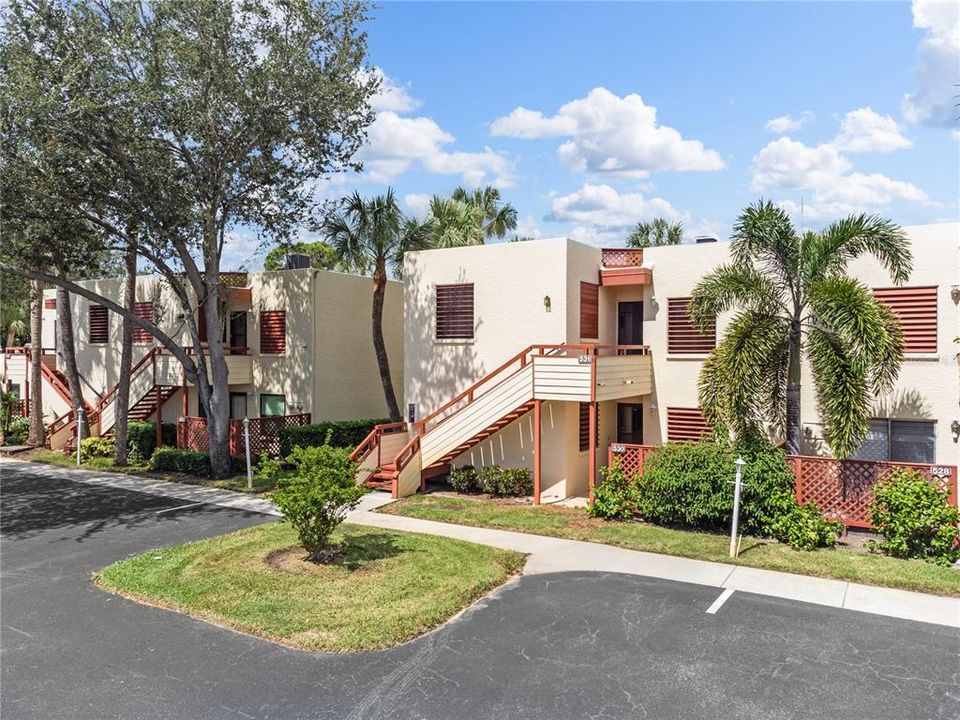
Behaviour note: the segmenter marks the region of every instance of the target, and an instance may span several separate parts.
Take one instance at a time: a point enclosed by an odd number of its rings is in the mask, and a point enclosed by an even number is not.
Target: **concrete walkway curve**
[[[514,532],[449,524],[374,512],[377,508],[392,502],[387,493],[373,492],[363,498],[358,509],[348,515],[348,522],[394,530],[436,535],[522,552],[530,556],[523,573],[529,575],[563,572],[612,572],[670,580],[717,588],[725,601],[731,590],[921,622],[960,628],[960,599],[807,576],[623,549],[607,545]],[[280,515],[271,501],[230,491],[199,487],[107,472],[102,473],[3,459],[0,463],[0,473],[7,465],[20,471],[59,477],[81,483],[118,488],[182,500],[186,503],[202,503],[275,515]]]

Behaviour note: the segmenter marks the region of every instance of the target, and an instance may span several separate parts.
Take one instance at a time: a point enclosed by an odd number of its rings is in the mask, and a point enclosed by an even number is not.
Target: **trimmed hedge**
[[[302,426],[296,426],[284,428],[279,431],[280,455],[284,458],[290,454],[294,447],[315,447],[328,444],[334,447],[355,447],[372,431],[375,425],[388,423],[390,419],[363,419],[357,420],[329,421]]]
[[[209,457],[207,453],[164,447],[154,450],[150,461],[151,469],[162,472],[174,472],[187,474],[203,478],[207,478],[211,476]],[[232,457],[233,470],[238,473],[245,472],[246,466],[245,459],[240,457]]]
[[[128,426],[128,444],[129,460],[135,462],[145,462],[151,458],[156,448],[155,435],[155,423],[142,421],[129,421]],[[162,439],[161,446],[172,447],[176,445],[176,425],[172,423],[163,423],[161,429]]]

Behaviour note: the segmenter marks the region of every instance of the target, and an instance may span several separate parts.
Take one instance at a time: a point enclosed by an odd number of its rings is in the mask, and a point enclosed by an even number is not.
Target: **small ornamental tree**
[[[295,472],[290,476],[280,478],[277,483],[277,489],[272,498],[281,511],[285,520],[292,524],[310,560],[319,561],[327,545],[331,534],[345,518],[347,513],[356,507],[365,491],[355,483],[356,465],[350,458],[350,448],[334,448],[326,445],[321,447],[295,448],[287,459],[295,466]]]

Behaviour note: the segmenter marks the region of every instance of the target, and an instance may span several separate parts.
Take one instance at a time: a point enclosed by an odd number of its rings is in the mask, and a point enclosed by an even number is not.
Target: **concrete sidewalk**
[[[718,588],[723,591],[717,601],[724,602],[735,591],[750,593],[951,627],[960,627],[960,599],[820,578],[622,549],[607,545],[506,531],[449,524],[374,512],[375,508],[391,503],[387,493],[373,492],[365,496],[357,510],[348,515],[349,522],[388,529],[443,536],[526,553],[529,557],[523,574],[588,571],[620,573],[645,576]],[[5,459],[0,461],[0,471],[7,466],[45,476],[55,476],[82,483],[114,487],[183,500],[188,503],[202,503],[279,515],[271,501],[229,491],[198,487],[112,473],[100,473]]]

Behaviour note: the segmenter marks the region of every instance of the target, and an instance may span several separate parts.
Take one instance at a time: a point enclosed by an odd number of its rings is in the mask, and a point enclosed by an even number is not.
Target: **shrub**
[[[80,447],[81,460],[85,462],[93,458],[108,458],[113,456],[115,449],[115,441],[113,437],[105,437],[88,437],[81,440]]]
[[[152,455],[156,447],[155,423],[142,421],[129,421],[128,426],[128,460],[132,462],[146,462]],[[161,427],[162,441],[161,446],[176,446],[176,425],[172,423],[163,423]]]
[[[279,479],[277,489],[272,497],[285,518],[294,528],[302,545],[309,552],[310,559],[317,560],[328,541],[331,533],[344,519],[348,511],[356,507],[364,493],[363,489],[355,484],[356,464],[350,460],[348,448],[320,447],[294,448],[288,459],[295,467],[293,475]]]
[[[456,492],[466,494],[474,494],[480,492],[480,487],[477,472],[473,465],[465,465],[452,470],[449,476],[449,482],[451,486]]]
[[[878,549],[894,557],[923,559],[945,565],[955,562],[960,556],[957,546],[959,514],[957,508],[948,504],[948,493],[930,482],[925,475],[911,468],[895,469],[874,487],[875,499],[869,509],[872,522],[877,532],[885,538],[881,541],[871,543],[871,549]]]
[[[477,480],[481,492],[500,497],[515,496],[527,496],[533,493],[533,483],[531,473],[528,468],[505,468],[495,465],[481,467],[477,472]]]
[[[732,463],[738,456],[747,461],[743,468],[743,484],[741,494],[741,527],[746,534],[765,536],[776,536],[778,523],[783,517],[792,513],[798,506],[795,494],[795,479],[787,464],[784,451],[764,440],[757,439],[730,446],[730,462],[726,471],[726,480],[734,480],[734,467]]]
[[[790,512],[784,514],[777,520],[772,533],[781,541],[798,550],[812,550],[823,547],[833,547],[843,530],[842,523],[832,522],[823,517],[814,503],[808,503],[802,506],[796,504]]]
[[[10,445],[21,445],[25,443],[29,434],[29,418],[24,417],[11,420],[5,436],[5,441]]]
[[[733,490],[731,485],[733,465],[729,453],[720,444],[703,443],[666,443],[645,459],[643,474],[636,481],[636,511],[645,519],[656,523],[685,525],[699,528],[718,529],[727,525],[731,519]]]
[[[363,419],[361,420],[329,421],[308,425],[283,428],[279,431],[280,451],[281,457],[287,457],[294,447],[318,447],[326,444],[336,447],[355,447],[373,430],[374,425],[388,423],[389,419]]]
[[[174,472],[187,474],[203,478],[211,477],[211,472],[208,453],[165,447],[159,447],[153,453],[150,460],[151,469],[162,472]],[[246,466],[244,457],[232,457],[233,470],[238,473],[245,472]]]
[[[592,517],[597,517],[610,520],[623,520],[631,518],[636,515],[637,496],[635,480],[626,476],[620,468],[619,460],[615,460],[613,466],[600,468],[601,480],[594,489],[593,499],[588,506],[588,514]]]
[[[281,470],[281,462],[273,458],[266,452],[262,452],[253,470],[257,477],[269,481],[274,481],[279,477]]]

